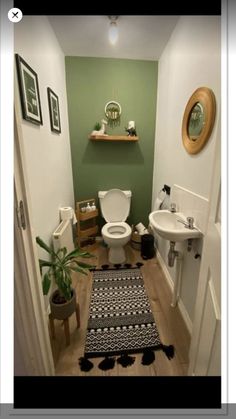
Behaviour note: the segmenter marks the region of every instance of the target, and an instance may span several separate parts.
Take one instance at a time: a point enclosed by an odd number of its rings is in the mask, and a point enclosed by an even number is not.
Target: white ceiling
[[[123,15],[118,17],[117,23],[119,30],[119,38],[116,45],[111,45],[108,40],[108,35],[109,21],[108,16],[49,16],[49,20],[65,55],[73,56],[102,57],[150,60],[158,60],[180,16],[127,16]]]

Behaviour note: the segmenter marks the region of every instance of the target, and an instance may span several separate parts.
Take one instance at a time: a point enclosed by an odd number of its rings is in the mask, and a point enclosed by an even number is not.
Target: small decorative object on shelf
[[[85,200],[76,203],[76,214],[78,223],[77,224],[78,242],[78,246],[83,249],[90,250],[95,249],[97,245],[96,240],[96,236],[98,232],[98,226],[96,220],[97,215],[98,217],[98,211],[95,204],[95,199],[94,198]]]
[[[94,126],[94,130],[99,131],[100,131],[101,127],[101,125],[98,121]]]
[[[135,121],[129,121],[128,124],[128,128],[126,128],[124,129],[128,132],[128,136],[137,136],[136,130],[135,127]]]
[[[127,128],[129,129],[126,128],[124,129],[128,132],[128,136],[137,136],[136,131],[134,128]]]
[[[88,201],[86,208],[86,212],[90,212],[91,211],[91,207],[89,202]]]
[[[95,212],[96,208],[95,202],[93,202],[91,208],[93,212],[94,210]]]
[[[101,124],[97,122],[94,127],[94,129],[91,134],[92,136],[97,135],[107,135],[106,132],[106,125],[109,123],[104,119],[102,119],[101,122]]]

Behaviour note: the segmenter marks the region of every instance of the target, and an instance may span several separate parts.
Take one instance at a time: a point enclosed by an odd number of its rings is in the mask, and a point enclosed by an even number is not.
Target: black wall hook
[[[170,195],[171,187],[165,184],[164,185],[164,186],[162,190],[165,192],[166,192],[167,195]]]

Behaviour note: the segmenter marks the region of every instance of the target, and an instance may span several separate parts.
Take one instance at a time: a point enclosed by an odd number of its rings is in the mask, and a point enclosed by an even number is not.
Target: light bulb
[[[110,23],[109,32],[109,40],[112,45],[113,45],[117,42],[118,38],[118,30],[117,23],[115,21],[111,21]]]

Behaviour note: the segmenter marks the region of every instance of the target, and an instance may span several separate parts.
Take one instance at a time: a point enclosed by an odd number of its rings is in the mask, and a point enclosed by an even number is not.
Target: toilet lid
[[[104,219],[108,222],[121,222],[126,220],[129,214],[130,206],[130,200],[122,190],[116,189],[112,189],[108,191],[107,191],[104,197],[102,198],[101,203],[101,207]]]

